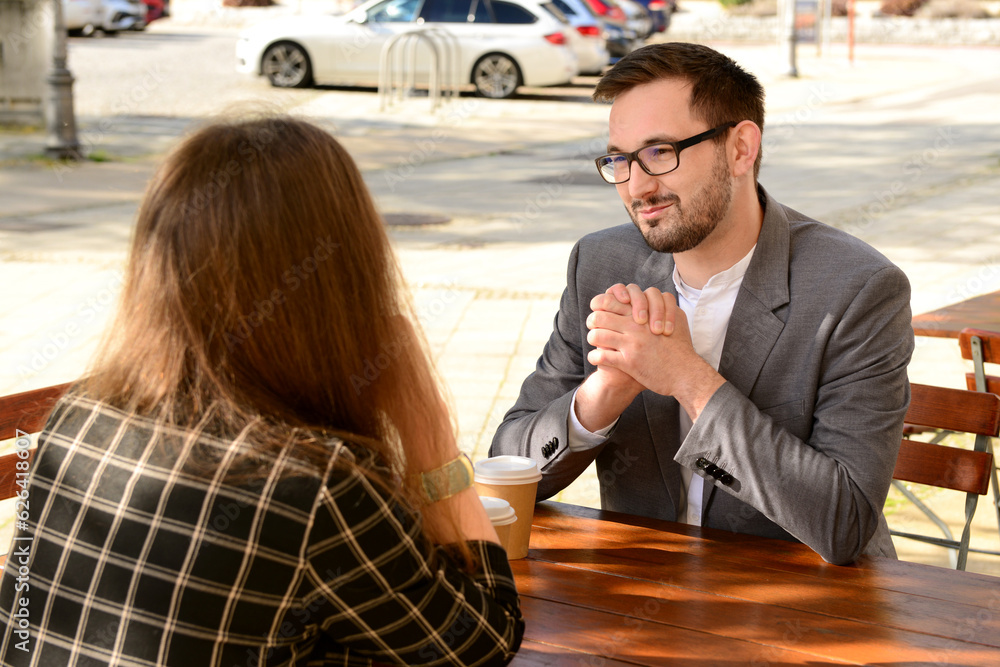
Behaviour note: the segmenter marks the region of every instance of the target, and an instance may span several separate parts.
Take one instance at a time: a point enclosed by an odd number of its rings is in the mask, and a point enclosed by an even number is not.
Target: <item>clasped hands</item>
[[[662,395],[674,396],[694,420],[707,400],[725,381],[694,349],[686,317],[672,295],[651,287],[643,291],[635,284],[626,285],[616,284],[590,301],[592,312],[587,318],[588,342],[595,348],[588,353],[588,360],[598,368],[588,380],[597,386],[591,387],[616,402],[626,399],[630,402],[644,388]]]

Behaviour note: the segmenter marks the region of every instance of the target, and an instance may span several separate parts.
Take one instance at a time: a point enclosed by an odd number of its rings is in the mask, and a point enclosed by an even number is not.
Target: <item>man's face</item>
[[[722,146],[711,139],[682,150],[680,165],[675,171],[659,176],[649,176],[633,161],[629,181],[615,186],[630,216],[650,247],[659,252],[678,253],[693,249],[712,234],[729,213],[733,188],[728,161]],[[638,86],[617,97],[610,112],[609,152],[629,152],[657,142],[680,141],[710,129],[705,122],[692,117],[689,104],[690,91],[687,82],[670,78]]]

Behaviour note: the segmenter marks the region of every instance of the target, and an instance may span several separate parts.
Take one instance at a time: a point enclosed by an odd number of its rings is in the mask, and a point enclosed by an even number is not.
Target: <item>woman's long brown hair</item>
[[[292,446],[296,457],[325,468],[330,457],[329,437],[336,436],[373,449],[390,468],[384,483],[409,495],[407,464],[414,452],[441,452],[440,460],[455,449],[455,430],[383,225],[354,161],[332,136],[315,125],[289,117],[271,117],[212,124],[189,136],[167,159],[152,180],[139,211],[116,322],[109,329],[81,391],[120,408],[221,437],[241,434],[256,452],[273,454]]]

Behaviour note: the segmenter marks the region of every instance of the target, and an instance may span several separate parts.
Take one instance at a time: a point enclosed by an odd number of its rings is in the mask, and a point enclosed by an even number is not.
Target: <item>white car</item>
[[[140,0],[63,0],[64,18],[68,32],[72,34],[92,35],[97,29],[107,34],[114,34],[121,30],[140,30],[146,27],[147,6]]]
[[[610,55],[607,45],[604,25],[585,0],[552,0],[553,4],[562,12],[573,27],[582,37],[574,47],[579,63],[581,73],[589,75],[601,74],[610,61]]]
[[[148,7],[140,0],[102,0],[104,7],[104,21],[102,29],[105,33],[114,33],[121,30],[145,30]]]
[[[104,15],[102,0],[63,0],[63,9],[66,26],[70,34],[82,33],[88,35],[92,33],[103,25]]]
[[[545,7],[545,0],[371,0],[344,15],[294,16],[249,28],[241,34],[236,45],[237,71],[265,76],[277,87],[301,87],[313,84],[342,85],[369,85],[378,83],[383,46],[394,36],[416,31],[429,31],[443,52],[447,43],[454,43],[459,84],[472,84],[480,96],[495,98],[511,97],[518,86],[547,86],[567,83],[579,72],[577,57],[568,45],[580,38],[554,6]],[[415,82],[426,83],[430,75],[430,49],[424,40],[415,42]]]

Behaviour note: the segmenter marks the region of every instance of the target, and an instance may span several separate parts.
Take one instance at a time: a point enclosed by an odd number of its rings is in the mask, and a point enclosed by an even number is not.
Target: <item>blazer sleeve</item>
[[[801,340],[802,345],[822,346],[819,380],[809,436],[801,440],[782,426],[780,410],[765,413],[727,381],[708,402],[674,459],[705,476],[698,463],[710,462],[733,476],[729,485],[708,478],[721,489],[754,508],[820,554],[828,562],[839,564],[852,562],[864,551],[884,520],[882,512],[900,444],[903,420],[909,401],[907,367],[913,348],[908,281],[900,269],[890,265],[872,274],[853,297],[826,340]],[[886,527],[880,537],[889,540]]]
[[[581,244],[577,243],[571,252],[567,274],[567,287],[563,292],[551,335],[532,373],[523,382],[517,402],[506,414],[493,439],[489,456],[508,455],[526,456],[537,461],[543,477],[538,486],[537,499],[541,501],[562,490],[584,472],[602,450],[603,444],[584,451],[573,452],[568,447],[568,423],[573,394],[586,377],[588,366],[585,357],[586,330],[581,325],[595,292],[579,284],[578,268],[580,263]]]
[[[330,647],[330,659],[341,665],[352,655],[396,664],[456,666],[465,665],[490,666],[508,664],[519,647],[525,629],[517,593],[505,552],[496,544],[478,541],[469,543],[481,566],[471,575],[463,570],[444,547],[432,548],[424,539],[418,516],[378,489],[362,472],[355,470],[335,475],[321,496],[307,544],[306,557],[309,592],[303,603],[324,635],[320,645]]]

